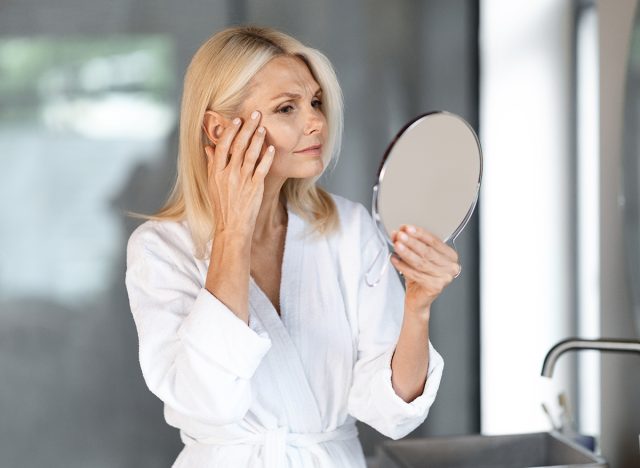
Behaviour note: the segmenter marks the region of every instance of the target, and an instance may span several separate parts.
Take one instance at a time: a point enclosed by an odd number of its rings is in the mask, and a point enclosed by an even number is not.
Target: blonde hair
[[[236,115],[246,97],[248,83],[265,64],[275,57],[284,56],[298,57],[306,63],[322,90],[322,108],[327,120],[328,136],[322,155],[325,168],[334,167],[339,155],[343,126],[343,108],[342,93],[331,63],[322,53],[277,30],[254,26],[237,26],[220,31],[207,40],[195,53],[186,71],[181,108],[177,178],[168,200],[160,211],[145,219],[180,221],[187,220],[195,246],[195,257],[204,258],[210,253],[206,251],[207,243],[212,239],[215,227],[207,186],[207,171],[205,147],[209,143],[203,128],[203,120],[206,110],[213,110],[229,118]],[[339,223],[336,206],[330,195],[315,183],[322,174],[310,178],[286,180],[282,190],[289,208],[308,221],[316,233],[325,235],[337,230]]]

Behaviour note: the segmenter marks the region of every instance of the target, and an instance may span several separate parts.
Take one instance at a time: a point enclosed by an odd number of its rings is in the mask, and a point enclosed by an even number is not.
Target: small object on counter
[[[547,405],[543,402],[541,405],[543,410],[547,417],[551,425],[552,429],[557,431],[561,429],[560,428],[555,422]]]
[[[568,399],[565,393],[561,392],[558,396],[558,403],[562,410],[561,417],[560,415],[561,422],[561,426],[560,428],[561,432],[576,432],[575,429],[574,422],[570,408]]]
[[[562,410],[560,418],[561,422],[560,431],[563,435],[591,451],[595,453],[595,437],[587,435],[581,434],[577,431],[569,404],[568,398],[564,392],[561,392],[558,396],[558,403]]]

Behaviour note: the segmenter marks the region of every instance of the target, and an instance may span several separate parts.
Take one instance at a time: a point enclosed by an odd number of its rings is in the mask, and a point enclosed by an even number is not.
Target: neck
[[[265,179],[263,195],[261,206],[257,217],[253,237],[254,241],[258,241],[270,238],[279,233],[287,224],[287,212],[284,198],[281,193],[281,189],[286,179],[279,181],[273,181],[266,177]]]

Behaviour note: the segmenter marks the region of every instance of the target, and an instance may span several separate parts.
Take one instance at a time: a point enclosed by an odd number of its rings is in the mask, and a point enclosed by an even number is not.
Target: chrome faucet
[[[567,351],[574,350],[595,350],[607,352],[623,352],[627,353],[631,352],[640,353],[640,341],[632,340],[606,339],[587,339],[571,338],[562,341],[553,346],[548,352],[544,360],[541,375],[549,378],[552,376],[555,364],[558,358]]]

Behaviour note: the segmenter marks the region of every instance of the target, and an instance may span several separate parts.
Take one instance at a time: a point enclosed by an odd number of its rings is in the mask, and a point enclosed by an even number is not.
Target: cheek
[[[289,153],[296,148],[298,141],[298,132],[294,125],[272,119],[271,121],[264,120],[262,124],[267,129],[266,145],[273,145],[276,149],[276,153]]]

